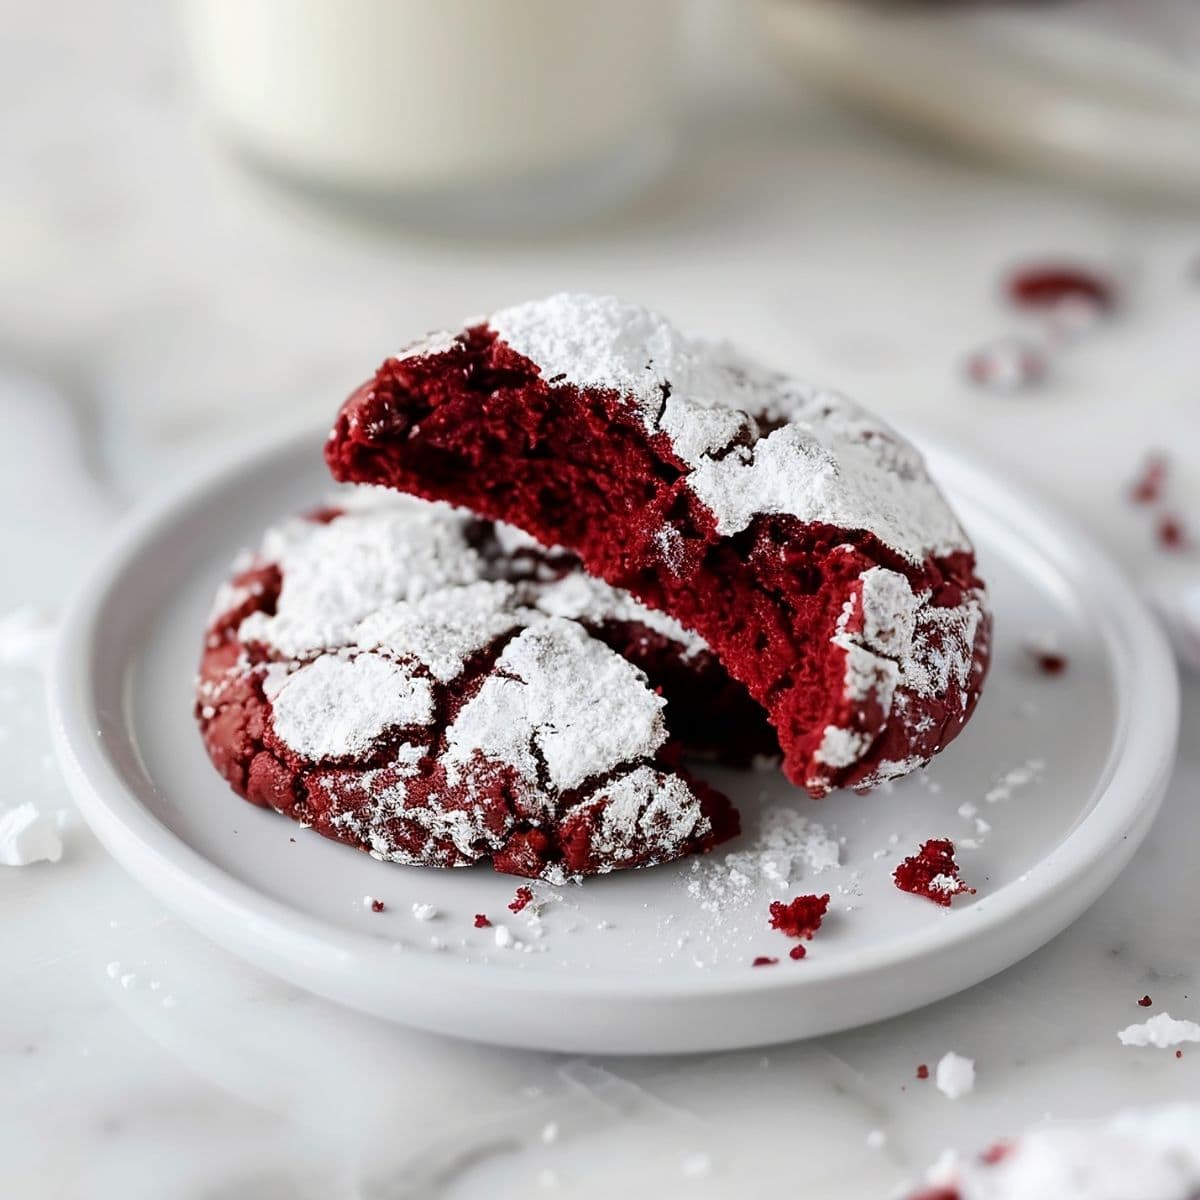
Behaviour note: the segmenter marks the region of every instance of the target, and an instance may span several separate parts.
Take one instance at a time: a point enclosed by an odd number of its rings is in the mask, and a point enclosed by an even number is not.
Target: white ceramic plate
[[[483,868],[442,872],[380,863],[237,799],[210,768],[192,719],[192,682],[209,602],[233,555],[278,516],[308,507],[329,491],[320,457],[321,438],[310,433],[270,445],[187,486],[134,518],[80,591],[66,619],[51,683],[56,731],[64,767],[86,820],[128,871],[201,932],[270,972],[353,1007],[412,1025],[489,1042],[564,1051],[636,1053],[724,1049],[815,1035],[898,1014],[972,985],[1033,951],[1075,919],[1113,881],[1147,831],[1165,786],[1176,737],[1178,697],[1174,667],[1162,637],[1118,571],[1077,530],[953,453],[926,445],[929,461],[976,541],[997,614],[994,662],[985,695],[969,728],[928,771],[871,795],[810,800],[773,774],[711,771],[742,810],[750,844],[761,805],[792,804],[842,842],[840,867],[793,872],[786,894],[830,892],[832,913],[801,963],[786,957],[790,943],[767,926],[767,907],[783,890],[766,883],[713,913],[687,885],[717,878],[725,848],[706,860],[610,876],[559,890],[540,885],[542,937],[506,908],[518,881]],[[959,853],[965,876],[979,890],[947,911],[895,889],[890,876],[897,859],[931,836],[978,842]],[[1026,638],[1044,632],[1057,636],[1070,666],[1060,677],[1040,675],[1023,648]],[[533,951],[497,947],[493,929],[474,929],[476,912],[502,922]],[[998,779],[1039,762],[1002,801],[984,798]],[[413,903],[433,904],[439,915],[424,923],[412,916]],[[751,968],[756,955],[778,956],[778,966]],[[382,914],[363,906],[367,894],[386,901]]]

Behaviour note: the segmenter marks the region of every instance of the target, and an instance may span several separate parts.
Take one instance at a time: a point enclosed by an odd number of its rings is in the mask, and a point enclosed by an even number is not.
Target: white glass
[[[675,5],[668,0],[189,0],[189,33],[200,97],[220,132],[240,154],[277,175],[316,190],[389,206],[421,218],[503,223],[573,218],[615,203],[644,183],[665,161],[669,147],[677,33]]]

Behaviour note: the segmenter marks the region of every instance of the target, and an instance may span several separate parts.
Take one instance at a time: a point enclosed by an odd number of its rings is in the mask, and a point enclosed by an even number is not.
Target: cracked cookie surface
[[[382,484],[511,523],[541,542],[577,552],[587,570],[697,632],[771,717],[789,778],[817,796],[837,787],[870,787],[922,765],[960,733],[978,701],[989,658],[991,618],[970,543],[914,448],[880,420],[845,398],[764,368],[723,344],[686,337],[655,313],[608,297],[563,294],[495,313],[455,334],[435,334],[388,361],[344,405],[326,447],[327,462],[340,480]]]
[[[770,733],[755,705],[726,676],[702,639],[602,582],[590,579],[562,551],[544,551],[520,534],[450,509],[366,489],[350,489],[337,503],[269,530],[258,552],[242,561],[214,602],[197,688],[197,715],[210,759],[238,794],[388,861],[450,868],[489,859],[497,870],[553,881],[662,862],[706,849],[737,832],[737,816],[723,796],[678,766],[685,746],[737,759],[770,747]]]

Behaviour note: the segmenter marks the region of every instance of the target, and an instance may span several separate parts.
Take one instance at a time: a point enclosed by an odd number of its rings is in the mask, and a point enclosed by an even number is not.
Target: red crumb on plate
[[[1183,524],[1177,517],[1168,514],[1161,517],[1157,526],[1157,534],[1160,544],[1167,549],[1174,551],[1182,549],[1186,546],[1188,540]]]
[[[789,951],[789,957],[795,960],[799,960],[805,957],[807,952],[803,943],[799,943]]]
[[[916,1078],[920,1080],[924,1080],[928,1079],[930,1073],[927,1064],[922,1063],[917,1066],[916,1071]]]
[[[1112,278],[1100,272],[1086,267],[1065,263],[1044,262],[1021,265],[1010,273],[1005,284],[1005,291],[1009,301],[1021,308],[1040,309],[1054,309],[1065,303],[1085,303],[1102,311],[1111,311],[1117,304],[1117,290]]]
[[[1052,652],[1035,652],[1034,659],[1039,671],[1047,675],[1056,676],[1064,673],[1068,665],[1068,660],[1064,655]]]
[[[975,890],[962,880],[954,857],[955,851],[954,843],[948,839],[930,839],[923,844],[917,854],[907,858],[894,870],[893,877],[896,887],[911,894],[924,897],[943,907],[949,907],[954,896],[962,894],[974,894]]]
[[[1175,1057],[1180,1060],[1183,1056],[1183,1052],[1182,1049],[1177,1049],[1175,1053]]]
[[[1153,1002],[1151,997],[1147,994],[1137,1001],[1137,1002],[1140,1007],[1146,1008],[1151,1006]]]
[[[822,896],[808,895],[798,896],[790,902],[775,901],[770,904],[770,926],[790,937],[810,940],[819,929],[826,914],[830,898],[829,893]]]
[[[1130,497],[1135,504],[1152,504],[1161,500],[1168,471],[1168,461],[1163,454],[1152,454],[1147,460],[1141,473],[1135,481],[1130,492]]]
[[[478,912],[474,917],[474,927],[478,929],[490,927],[492,923],[486,915]]]
[[[752,964],[753,967],[759,967],[772,965],[776,965],[779,961],[777,957],[763,956],[761,955],[754,958]]]
[[[1002,1141],[994,1144],[985,1150],[980,1156],[980,1161],[986,1165],[996,1165],[1010,1156],[1015,1148],[1014,1142]]]
[[[380,913],[384,911],[386,906],[383,900],[375,898],[371,900],[370,908],[373,913]]]
[[[529,887],[521,886],[516,889],[514,900],[509,903],[507,907],[514,913],[519,913],[534,899],[533,892]]]
[[[1017,391],[1030,387],[1044,379],[1049,369],[1049,361],[1043,350],[1035,344],[1023,339],[1007,337],[992,342],[978,348],[969,354],[965,363],[965,372],[970,380],[981,387],[1004,391]]]

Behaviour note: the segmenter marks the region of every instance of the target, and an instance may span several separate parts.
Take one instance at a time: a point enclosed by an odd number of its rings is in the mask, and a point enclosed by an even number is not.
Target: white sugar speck
[[[1128,1046],[1166,1048],[1189,1042],[1200,1042],[1200,1025],[1189,1020],[1176,1020],[1166,1013],[1160,1013],[1143,1023],[1130,1025],[1117,1034],[1121,1044]]]
[[[1007,800],[1020,788],[1027,786],[1040,777],[1045,765],[1041,759],[1033,759],[1001,775],[985,794],[984,798],[987,803],[995,803]]]
[[[936,1068],[936,1087],[952,1101],[968,1094],[975,1088],[975,1065],[973,1060],[951,1051],[942,1057]]]
[[[418,902],[414,902],[411,907],[411,911],[414,918],[420,921],[430,921],[438,916],[438,910],[433,904]]]

